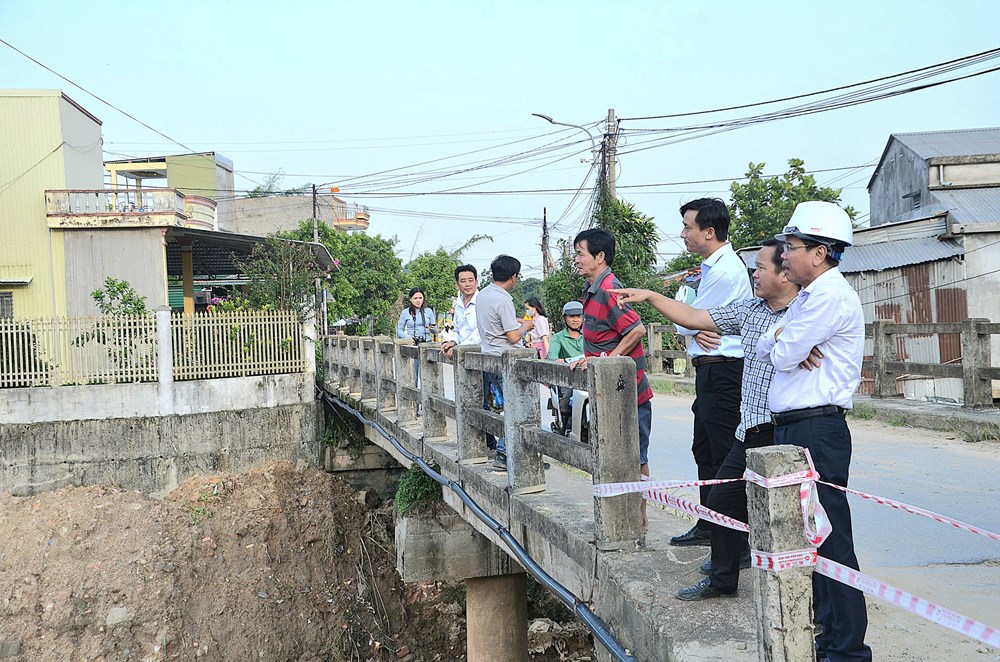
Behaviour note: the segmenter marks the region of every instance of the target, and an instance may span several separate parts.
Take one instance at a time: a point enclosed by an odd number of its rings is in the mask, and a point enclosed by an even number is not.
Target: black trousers
[[[871,662],[872,651],[864,642],[868,622],[865,601],[862,592],[818,573],[813,573],[814,604],[816,619],[822,627],[816,641],[818,650],[824,650],[832,662]],[[834,413],[776,426],[774,443],[798,445],[809,449],[816,469],[823,481],[847,487],[852,448],[851,435],[843,413]],[[830,487],[818,485],[819,498],[828,516],[832,529],[831,534],[819,548],[819,555],[854,569],[860,569],[854,549],[850,508],[845,493]]]
[[[710,585],[724,592],[735,592],[738,587],[740,570],[739,565],[741,553],[748,547],[748,534],[710,522],[712,571]],[[735,441],[715,478],[720,479],[742,478],[746,468],[747,450],[774,445],[773,425],[766,424],[746,431],[744,442]],[[742,522],[748,522],[748,510],[746,484],[743,480],[737,482],[711,486],[707,507]]]
[[[698,470],[698,480],[709,480],[715,477],[729,453],[735,440],[735,432],[740,420],[741,386],[743,363],[743,359],[702,365],[696,369],[696,398],[692,406],[694,422],[692,451]],[[707,506],[710,486],[700,487],[700,503]],[[699,519],[697,527],[708,532],[708,522]]]

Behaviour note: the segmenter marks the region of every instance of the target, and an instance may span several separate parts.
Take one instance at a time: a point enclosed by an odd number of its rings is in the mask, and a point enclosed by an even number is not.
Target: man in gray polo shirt
[[[516,258],[506,255],[499,255],[491,264],[492,283],[479,292],[477,303],[477,312],[476,319],[479,331],[481,351],[486,354],[500,355],[507,349],[518,348],[524,335],[534,327],[533,320],[518,320],[513,301],[510,293],[519,278],[521,265]],[[501,438],[496,441],[496,455],[493,462],[493,469],[505,471],[507,462],[505,441]],[[486,379],[484,396],[488,398],[491,385],[496,386],[502,396],[502,383],[500,375],[492,373],[483,373]]]

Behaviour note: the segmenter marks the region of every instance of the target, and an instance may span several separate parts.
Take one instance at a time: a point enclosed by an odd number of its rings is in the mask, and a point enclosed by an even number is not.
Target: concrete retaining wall
[[[172,382],[167,403],[161,402],[162,388],[157,383],[113,384],[5,389],[0,394],[0,424],[34,423],[94,419],[148,417],[242,410],[251,405],[258,407],[271,407],[309,402],[314,399],[314,375],[302,373]]]
[[[71,485],[116,484],[154,494],[166,493],[191,474],[240,470],[276,458],[299,459],[319,465],[323,414],[320,403],[311,401],[266,407],[166,416],[135,416],[115,418],[0,424],[0,489],[17,495],[29,495]],[[235,393],[224,395],[232,403],[245,405],[257,401]],[[98,388],[107,393],[108,386],[45,389],[51,393],[67,393],[75,388]],[[103,402],[106,407],[115,403]]]

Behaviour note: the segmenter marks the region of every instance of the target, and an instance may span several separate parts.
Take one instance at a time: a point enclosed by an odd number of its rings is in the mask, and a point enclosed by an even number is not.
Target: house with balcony
[[[108,174],[108,186],[113,190],[125,190],[137,194],[145,188],[168,188],[175,189],[186,197],[211,199],[216,204],[212,229],[230,232],[239,232],[232,225],[232,200],[235,188],[233,162],[216,152],[202,152],[161,156],[133,158],[124,160],[104,161],[104,168]]]
[[[171,304],[171,283],[177,292],[173,304],[193,313],[198,293],[216,283],[238,281],[240,261],[245,260],[262,238],[226,231],[218,213],[218,204],[208,193],[232,190],[232,164],[219,155],[208,153],[109,163],[112,187],[104,187],[101,121],[60,90],[0,90],[0,125],[5,143],[0,165],[0,231],[5,240],[0,243],[0,314],[8,318],[54,318],[93,315],[97,312],[90,295],[110,276],[130,283],[153,308]],[[185,188],[150,188],[149,182],[177,172]],[[333,259],[321,244],[310,245],[321,265],[332,269]]]

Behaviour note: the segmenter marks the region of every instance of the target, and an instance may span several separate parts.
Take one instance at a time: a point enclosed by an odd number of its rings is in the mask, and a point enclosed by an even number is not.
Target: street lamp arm
[[[590,139],[592,146],[592,152],[591,150],[592,158],[597,151],[595,139],[590,130],[580,125],[573,124],[557,121],[546,115],[539,113],[532,113],[532,115],[545,120],[552,124],[576,128],[586,133]]]

